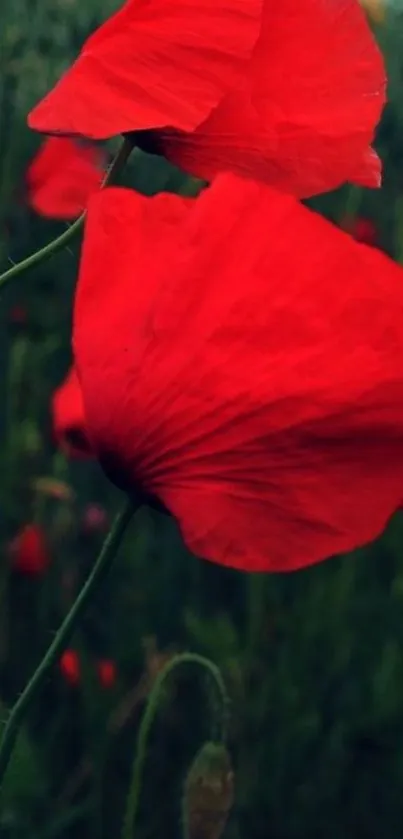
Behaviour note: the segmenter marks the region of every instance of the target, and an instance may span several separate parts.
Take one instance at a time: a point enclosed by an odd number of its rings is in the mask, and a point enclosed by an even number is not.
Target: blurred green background
[[[171,520],[144,510],[131,529],[117,563],[72,640],[73,665],[57,667],[27,718],[5,785],[0,811],[0,839],[115,838],[119,833],[139,722],[150,687],[164,663],[177,651],[190,649],[208,656],[220,666],[232,697],[230,751],[236,771],[236,803],[226,830],[226,839],[381,839],[403,835],[403,533],[401,517],[396,517],[381,541],[359,552],[289,576],[249,577],[201,562],[187,553]],[[107,525],[122,500],[94,463],[67,461],[53,443],[49,399],[68,368],[71,303],[77,267],[77,245],[8,287],[0,296],[0,596],[0,693],[3,719],[46,648],[101,546]],[[26,113],[69,63],[86,36],[118,3],[104,0],[101,11],[96,0],[0,0],[0,266],[5,268],[63,231],[64,225],[42,220],[31,212],[24,201],[24,173],[41,140],[26,128]],[[389,100],[376,142],[385,163],[384,187],[378,192],[347,187],[310,203],[338,223],[351,227],[355,218],[373,221],[377,245],[403,262],[403,16],[392,12],[376,33],[389,63]],[[194,673],[188,670],[174,681],[154,726],[147,761],[137,839],[179,839],[181,790],[186,769],[206,734],[206,707]],[[186,189],[186,178],[162,161],[139,154],[134,156],[124,180],[144,192]],[[51,561],[45,573],[33,575],[15,567],[10,545],[24,526],[33,521],[42,527]],[[107,661],[109,676],[100,676],[100,663]]]

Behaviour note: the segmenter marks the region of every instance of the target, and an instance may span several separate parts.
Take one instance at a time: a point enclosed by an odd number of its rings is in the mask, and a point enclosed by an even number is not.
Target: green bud
[[[234,799],[234,775],[229,755],[225,746],[221,743],[207,742],[198,752],[190,768],[185,783],[183,806],[184,839],[220,839],[224,830]]]

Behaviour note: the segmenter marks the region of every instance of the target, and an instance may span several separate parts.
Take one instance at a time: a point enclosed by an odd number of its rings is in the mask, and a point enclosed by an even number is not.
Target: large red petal
[[[262,0],[144,0],[128,0],[123,7],[88,39],[79,57],[55,87],[31,112],[28,121],[31,128],[50,133],[77,134],[96,139],[101,139],[126,132],[172,125],[181,130],[192,130],[202,122],[226,92],[238,82],[260,32]]]
[[[282,0],[276,3],[266,2],[261,36],[254,54],[250,72],[242,88],[230,93],[207,119],[194,133],[164,132],[160,140],[161,148],[171,160],[197,176],[208,179],[218,172],[230,168],[241,173],[264,179],[272,185],[303,197],[329,190],[348,180],[367,186],[378,186],[380,181],[380,164],[370,146],[385,99],[385,75],[382,60],[362,11],[355,0]]]
[[[56,439],[62,450],[69,456],[81,458],[89,457],[93,454],[88,435],[80,384],[75,369],[72,367],[65,379],[53,394],[52,405],[53,426]]]
[[[97,148],[92,145],[84,145],[63,137],[58,138],[54,137],[46,140],[28,168],[26,179],[28,194],[28,201],[35,211],[44,216],[57,219],[69,219],[77,217],[85,208],[90,195],[99,187],[106,162],[104,154]]]
[[[246,570],[290,570],[366,543],[378,534],[401,501],[403,476],[403,271],[382,254],[359,244],[292,198],[255,183],[224,175],[195,202],[184,203],[172,195],[150,199],[115,189],[91,199],[75,312],[75,351],[89,426],[98,451],[123,485],[138,485],[161,500],[178,520],[187,544],[197,555]]]

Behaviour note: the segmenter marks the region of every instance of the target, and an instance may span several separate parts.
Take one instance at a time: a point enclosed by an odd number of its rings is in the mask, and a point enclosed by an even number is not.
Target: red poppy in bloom
[[[303,197],[324,191],[348,180],[369,186],[379,185],[380,163],[370,147],[384,101],[385,79],[383,65],[363,12],[356,0],[226,0],[130,0],[88,39],[75,63],[29,115],[29,127],[43,132],[68,134],[100,139],[127,132],[137,132],[137,143],[164,155],[194,175],[209,180],[223,168],[252,176]]]
[[[380,252],[360,244],[288,195],[233,175],[222,175],[196,201],[163,194],[151,199],[123,189],[110,189],[91,198],[75,306],[74,348],[91,437],[104,469],[122,489],[140,489],[146,497],[157,499],[178,520],[185,542],[196,555],[246,570],[291,570],[352,549],[374,538],[400,504],[403,481],[403,271]]]
[[[72,368],[63,382],[55,392],[52,401],[53,426],[57,442],[68,456],[81,458],[92,456],[91,446],[87,434],[83,403],[81,390],[76,371]]]
[[[116,667],[114,662],[110,660],[106,659],[98,662],[97,667],[98,674],[101,685],[105,688],[109,688],[112,687],[116,680]]]
[[[57,219],[74,219],[85,209],[90,194],[99,188],[106,162],[103,152],[91,144],[79,142],[66,138],[53,137],[46,140],[29,167],[26,178],[29,202],[36,212],[47,217]]]
[[[13,567],[17,570],[28,575],[42,575],[46,570],[50,563],[50,556],[49,549],[45,535],[41,527],[33,522],[25,526],[9,545],[9,552],[13,562]]]
[[[78,685],[80,678],[80,661],[77,652],[71,649],[66,649],[59,660],[59,666],[63,676],[67,682],[74,686]]]

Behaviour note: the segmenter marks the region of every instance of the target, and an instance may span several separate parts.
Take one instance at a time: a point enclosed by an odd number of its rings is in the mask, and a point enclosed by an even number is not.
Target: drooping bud
[[[360,0],[360,4],[364,9],[370,19],[375,23],[380,24],[384,22],[386,14],[386,4],[385,0]]]
[[[234,799],[234,775],[228,751],[223,743],[206,742],[197,754],[189,770],[185,783],[183,802],[183,811],[184,839],[220,839],[224,830]]]

